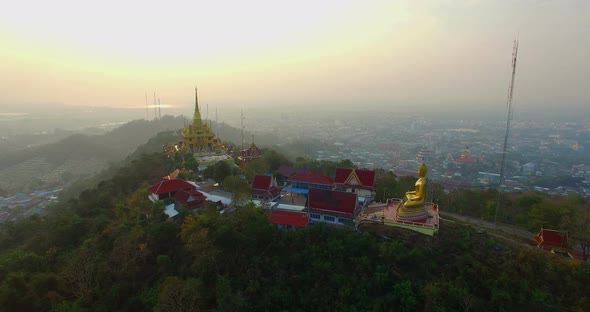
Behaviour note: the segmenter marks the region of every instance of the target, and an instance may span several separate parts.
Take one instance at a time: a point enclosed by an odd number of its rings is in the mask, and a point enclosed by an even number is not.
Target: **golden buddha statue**
[[[416,220],[428,217],[424,209],[425,198],[426,180],[427,166],[423,163],[418,169],[418,174],[419,178],[415,184],[415,190],[406,192],[405,196],[407,199],[398,210],[398,218],[409,220]]]

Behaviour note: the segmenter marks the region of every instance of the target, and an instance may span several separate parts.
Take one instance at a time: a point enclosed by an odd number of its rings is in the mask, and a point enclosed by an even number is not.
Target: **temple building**
[[[331,190],[334,183],[332,178],[314,172],[308,171],[306,172],[298,173],[288,179],[287,181],[291,186],[283,188],[284,191],[297,193],[302,194],[307,194],[309,189],[316,189]]]
[[[353,225],[355,219],[360,211],[357,205],[357,195],[353,193],[333,191],[314,188],[310,188],[308,198],[309,217],[311,221],[321,222],[333,224],[348,225]]]
[[[154,202],[168,198],[173,198],[178,191],[187,190],[187,191],[196,190],[195,185],[184,180],[183,179],[175,178],[172,179],[164,177],[159,181],[154,184],[148,189],[151,194],[148,198],[153,202]]]
[[[374,192],[376,175],[374,170],[369,170],[345,168],[336,168],[334,183],[335,190],[346,192],[356,193],[360,202],[371,202],[374,198],[375,194]]]
[[[416,162],[419,163],[430,163],[430,162],[434,157],[434,150],[423,148],[421,148],[416,157]]]
[[[538,248],[555,253],[557,251],[563,253],[568,253],[570,257],[574,257],[570,254],[571,249],[568,243],[568,233],[556,230],[547,229],[541,228],[539,233],[533,237],[537,244]]]
[[[454,160],[456,164],[469,164],[476,163],[480,161],[483,161],[483,158],[478,158],[471,156],[470,150],[466,147],[463,151],[459,157],[454,157]]]
[[[254,144],[254,139],[252,139],[252,143],[249,148],[245,149],[244,149],[240,152],[240,156],[238,156],[238,160],[240,161],[240,167],[243,168],[245,164],[251,161],[256,160],[262,159],[263,155],[263,150],[257,147],[255,143]]]
[[[280,196],[281,190],[277,185],[276,179],[270,175],[256,175],[253,180],[251,187],[252,198],[260,200],[273,201],[277,200]]]
[[[207,167],[207,166],[219,161],[227,161],[233,165],[233,159],[225,153],[225,148],[212,130],[211,126],[203,122],[199,109],[197,89],[195,86],[195,109],[192,123],[184,126],[181,134],[182,140],[178,145],[178,149],[182,151],[192,153],[199,164],[199,169],[202,170]]]
[[[181,134],[182,137],[181,150],[190,152],[194,154],[205,155],[214,155],[222,151],[223,147],[219,141],[215,136],[215,134],[209,125],[203,123],[199,109],[197,89],[195,86],[195,109],[192,123],[184,127]]]

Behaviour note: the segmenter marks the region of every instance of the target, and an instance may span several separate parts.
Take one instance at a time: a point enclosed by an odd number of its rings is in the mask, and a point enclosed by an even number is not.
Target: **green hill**
[[[57,142],[3,154],[0,159],[0,195],[8,195],[20,192],[26,193],[36,189],[61,187],[73,184],[80,179],[90,177],[108,167],[110,163],[119,162],[156,134],[162,131],[179,129],[183,123],[182,117],[166,116],[159,120],[148,121],[142,120],[132,121],[107,133],[100,135],[94,135],[74,134],[62,139]]]

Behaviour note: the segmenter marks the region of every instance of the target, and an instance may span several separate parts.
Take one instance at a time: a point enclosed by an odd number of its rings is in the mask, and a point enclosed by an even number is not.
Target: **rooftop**
[[[313,172],[309,171],[311,172],[307,172],[299,173],[288,179],[288,181],[293,182],[298,182],[314,184],[330,185],[334,184],[332,178]]]
[[[304,227],[308,224],[308,219],[306,214],[302,212],[289,211],[281,210],[275,210],[268,216],[269,222],[276,224],[287,225],[299,227]]]

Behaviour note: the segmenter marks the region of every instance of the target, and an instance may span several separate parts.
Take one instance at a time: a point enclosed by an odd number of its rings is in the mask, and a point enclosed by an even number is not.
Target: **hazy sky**
[[[0,11],[0,111],[14,105],[50,104],[91,105],[145,108],[144,92],[157,92],[165,104],[187,107],[189,114],[195,82],[199,86],[200,102],[221,107],[316,105],[333,106],[341,105],[405,107],[415,105],[421,109],[452,110],[504,110],[510,71],[510,57],[514,37],[519,33],[520,46],[515,93],[516,111],[558,107],[562,110],[590,107],[590,1],[493,0],[485,1],[420,0],[406,1],[258,1],[64,1],[19,1],[4,2]]]

